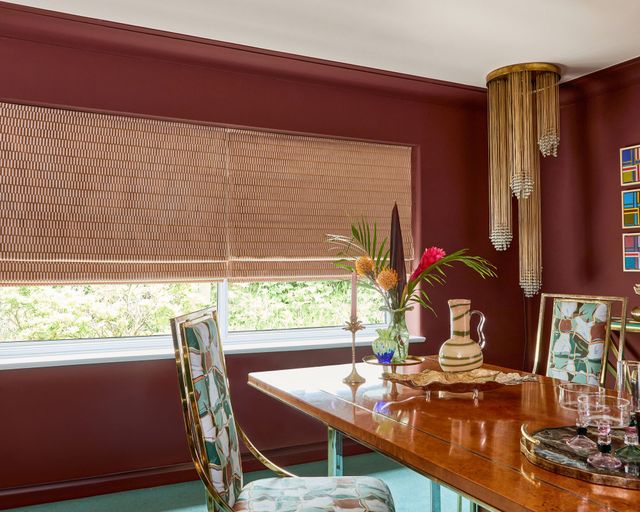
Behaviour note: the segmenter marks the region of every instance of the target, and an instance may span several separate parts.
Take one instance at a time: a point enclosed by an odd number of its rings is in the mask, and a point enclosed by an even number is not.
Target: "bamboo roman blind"
[[[331,277],[337,275],[325,238],[327,233],[346,233],[351,222],[363,217],[375,222],[387,237],[392,203],[397,200],[405,235],[406,256],[411,257],[411,149],[406,147],[260,132],[142,118],[0,103],[0,284],[14,284],[216,280],[225,277],[245,280]]]
[[[389,237],[391,210],[395,200],[398,204],[404,231],[406,256],[411,257],[411,149],[407,147],[245,130],[230,130],[229,179],[230,229],[230,278],[246,280],[288,277],[291,272],[300,277],[332,277],[344,274],[332,264],[333,257],[325,240],[327,233],[348,234],[351,223],[365,217],[372,225],[375,221],[383,237]]]
[[[160,281],[209,278],[222,272],[226,258],[224,216],[226,135],[223,129],[174,122],[0,103],[0,212],[2,240],[0,247],[0,282],[50,283],[75,282]]]

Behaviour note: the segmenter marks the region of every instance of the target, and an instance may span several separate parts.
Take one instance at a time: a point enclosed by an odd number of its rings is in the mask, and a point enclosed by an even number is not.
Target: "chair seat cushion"
[[[380,512],[394,512],[393,500],[387,485],[379,479],[363,476],[354,477],[346,476],[342,477],[301,477],[271,478],[254,481],[243,488],[233,510],[239,512]]]

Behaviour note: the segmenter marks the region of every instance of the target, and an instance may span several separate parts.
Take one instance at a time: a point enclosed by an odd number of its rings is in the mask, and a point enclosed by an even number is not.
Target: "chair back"
[[[543,337],[545,311],[547,301],[552,298],[551,326],[548,341],[548,352],[546,370],[547,376],[570,382],[604,386],[607,368],[615,375],[616,367],[608,363],[610,348],[614,351],[617,359],[621,359],[624,348],[624,324],[621,329],[618,346],[612,345],[611,327],[612,305],[619,301],[622,319],[626,317],[627,297],[617,297],[550,294],[542,293],[541,298],[534,367],[533,372],[537,371]]]
[[[214,502],[215,510],[226,511],[233,507],[243,486],[243,481],[238,436],[230,396],[224,356],[219,333],[217,318],[214,308],[210,308],[172,319],[171,323],[184,418],[191,454],[198,473]]]

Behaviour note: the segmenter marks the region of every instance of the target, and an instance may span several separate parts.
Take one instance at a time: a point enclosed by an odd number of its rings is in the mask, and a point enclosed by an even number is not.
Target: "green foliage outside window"
[[[47,340],[159,335],[169,333],[169,318],[216,304],[218,286],[214,283],[173,283],[165,284],[87,285],[0,287],[0,341],[31,340]],[[318,327],[342,325],[349,315],[350,285],[349,281],[318,281],[312,282],[235,283],[229,285],[229,331],[250,330],[283,329],[298,327]],[[371,291],[360,288],[359,293],[359,316],[364,323],[378,323],[383,321],[379,300]]]
[[[46,340],[156,335],[170,333],[169,318],[215,304],[217,289],[215,284],[207,283],[197,284],[164,284],[90,285],[11,287],[0,288],[0,340]]]
[[[309,281],[300,282],[230,283],[228,292],[229,314],[229,331],[237,331],[277,329],[309,327],[342,326],[350,318],[351,281]],[[358,317],[364,324],[382,323],[385,317],[379,308],[384,304],[374,291],[360,287],[358,291]]]

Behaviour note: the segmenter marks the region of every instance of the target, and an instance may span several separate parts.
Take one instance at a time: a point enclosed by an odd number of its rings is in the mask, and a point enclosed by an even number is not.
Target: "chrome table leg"
[[[328,426],[328,453],[327,457],[328,465],[328,476],[343,476],[343,433]]]
[[[433,481],[430,481],[431,493],[431,512],[441,512],[441,486],[437,483]]]

